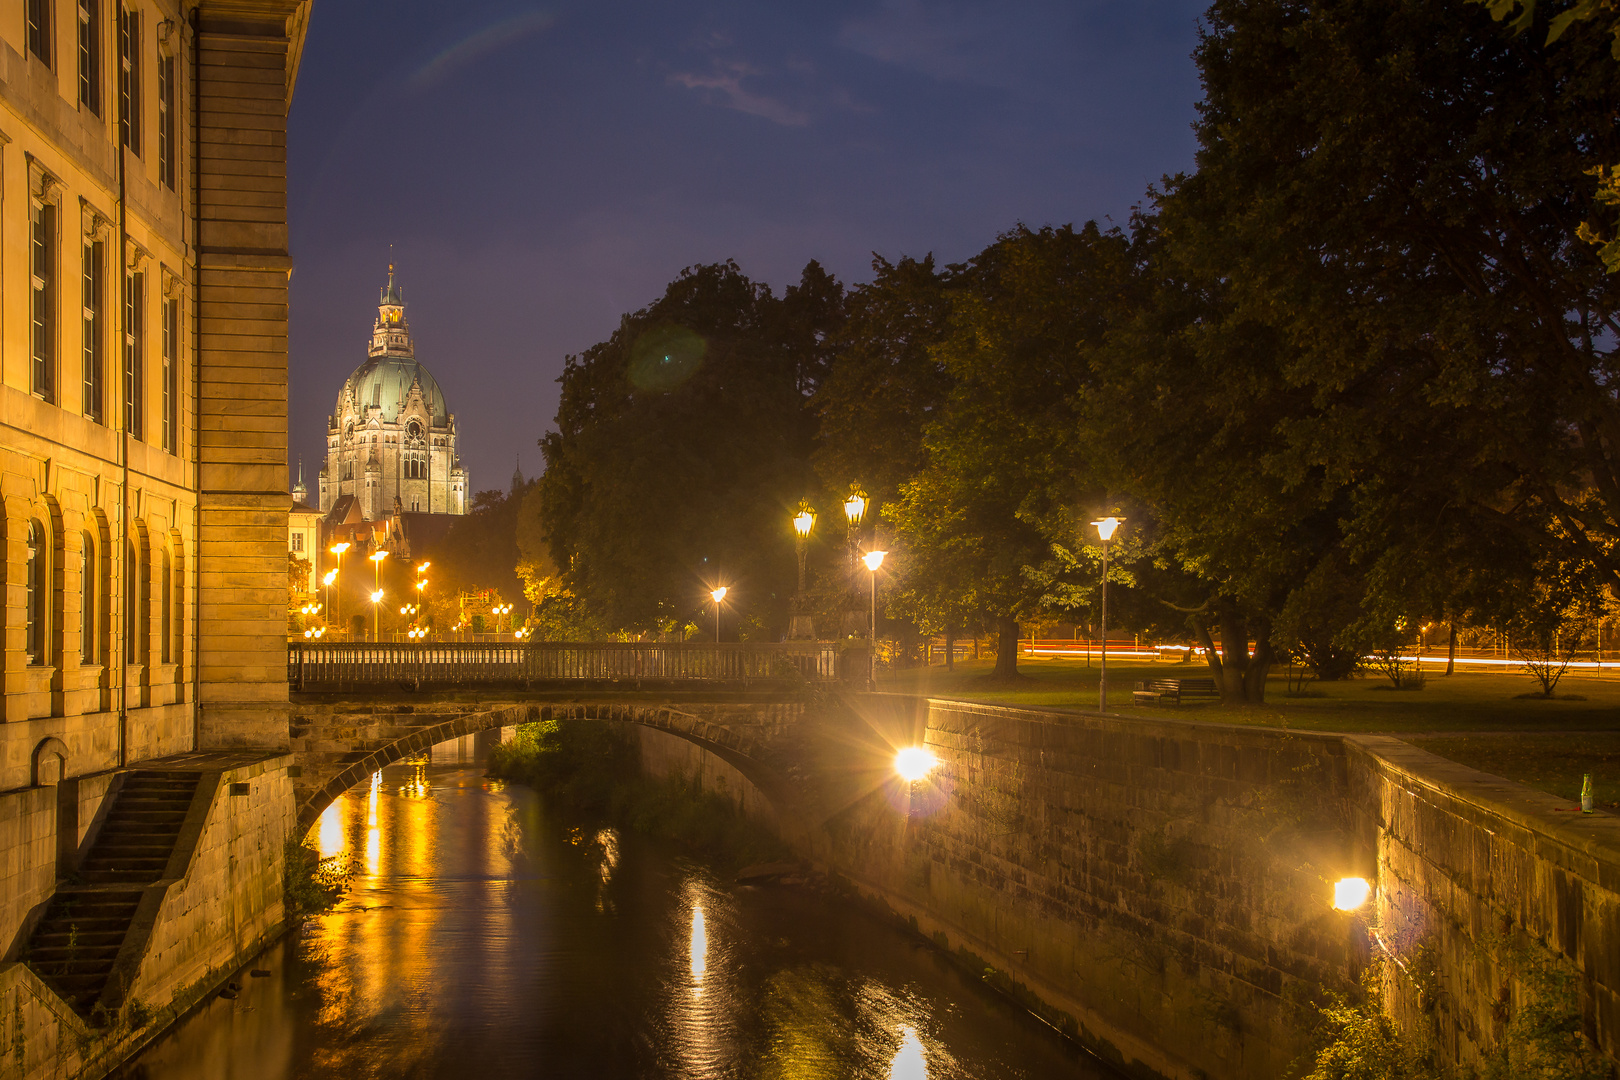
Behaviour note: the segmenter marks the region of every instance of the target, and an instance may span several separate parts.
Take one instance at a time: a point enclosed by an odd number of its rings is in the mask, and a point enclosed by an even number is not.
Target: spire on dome
[[[372,339],[368,352],[373,357],[386,355],[403,356],[414,356],[414,348],[410,337],[401,287],[396,283],[394,265],[390,262],[386,287],[380,290],[380,302]]]
[[[516,455],[516,464],[512,480],[511,494],[515,496],[522,490],[525,484],[525,480],[521,471],[521,454]]]

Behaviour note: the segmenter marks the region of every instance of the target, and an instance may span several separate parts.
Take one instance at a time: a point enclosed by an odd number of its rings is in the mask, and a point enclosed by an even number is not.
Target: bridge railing
[[[617,683],[658,682],[740,683],[788,678],[827,682],[839,678],[838,651],[834,645],[819,643],[772,644],[611,642],[595,643],[533,642],[289,642],[289,681],[294,689],[389,687],[404,685],[475,686],[570,682]]]

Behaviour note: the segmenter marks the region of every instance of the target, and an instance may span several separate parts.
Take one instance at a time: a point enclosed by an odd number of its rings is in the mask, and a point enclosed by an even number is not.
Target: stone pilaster
[[[290,269],[286,207],[286,118],[299,33],[300,4],[288,0],[203,0],[196,17],[199,90],[199,422],[199,616],[201,624],[199,746],[284,746],[286,738],[286,640],[287,294]]]

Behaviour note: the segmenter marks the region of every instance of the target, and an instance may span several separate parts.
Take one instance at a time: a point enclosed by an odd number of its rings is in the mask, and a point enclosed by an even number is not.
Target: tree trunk
[[[993,675],[997,678],[1014,679],[1017,675],[1017,653],[1019,634],[1019,627],[1017,619],[1011,616],[1001,616],[996,619],[996,629],[998,638],[996,659]]]
[[[1448,648],[1448,658],[1445,672],[1445,676],[1449,676],[1453,674],[1455,665],[1457,638],[1455,621],[1450,624],[1450,634]]]
[[[1206,652],[1206,659],[1224,703],[1263,703],[1265,696],[1266,680],[1276,659],[1269,638],[1270,625],[1268,620],[1257,620],[1255,628],[1256,646],[1253,658],[1248,653],[1249,622],[1231,604],[1216,604],[1220,624],[1221,650],[1217,652],[1210,632],[1202,619],[1195,617],[1191,622]]]

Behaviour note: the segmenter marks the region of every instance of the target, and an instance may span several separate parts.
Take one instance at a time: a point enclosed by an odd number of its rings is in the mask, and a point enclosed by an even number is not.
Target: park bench
[[[1152,703],[1167,699],[1179,704],[1184,698],[1196,696],[1219,697],[1213,678],[1183,678],[1179,679],[1157,679],[1137,682],[1133,694],[1133,701],[1140,703]]]

